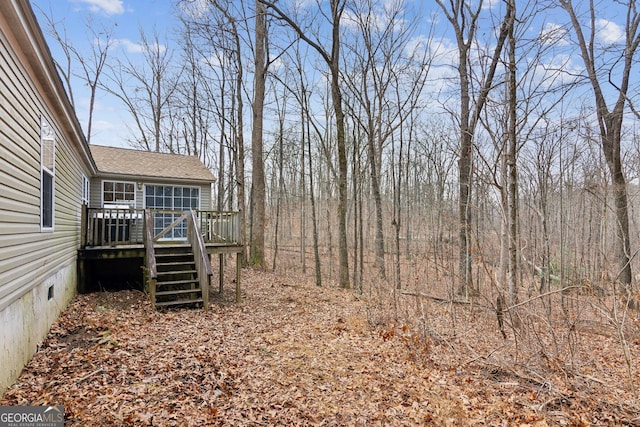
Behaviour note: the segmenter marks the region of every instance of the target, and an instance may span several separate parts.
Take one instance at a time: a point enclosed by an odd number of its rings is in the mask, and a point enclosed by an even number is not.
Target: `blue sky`
[[[80,51],[89,53],[95,38],[94,33],[113,30],[113,46],[110,50],[110,59],[127,57],[133,60],[141,53],[140,28],[147,34],[157,31],[161,43],[171,43],[176,22],[174,14],[175,0],[30,0],[44,30],[47,34],[47,25],[42,13],[53,19],[59,32],[65,32],[68,38]],[[99,90],[94,112],[92,143],[104,145],[127,146],[132,134],[127,124],[131,122],[130,114],[118,99]],[[448,22],[442,14],[434,18],[430,11],[438,11],[437,5],[432,0],[407,0],[408,5],[416,9],[422,9],[424,35],[417,34],[416,40],[426,36],[428,25],[434,21],[436,26],[434,46],[438,46],[438,58],[432,71],[431,78],[453,71],[451,67],[458,56]],[[624,16],[616,14],[615,7],[608,7],[597,20],[598,38],[605,43],[615,43],[622,34],[621,26]],[[568,70],[580,72],[583,67],[579,56],[568,54],[562,30],[555,33],[561,35],[554,40],[557,46],[547,60],[549,64],[560,64]],[[566,19],[565,12],[554,10],[537,18],[529,30],[533,35],[558,30]],[[86,130],[89,92],[80,79],[75,79],[73,90],[78,118]],[[49,44],[55,58],[62,59],[62,51],[57,43],[49,38]],[[503,7],[501,0],[486,1],[487,7]],[[308,4],[311,0],[299,0]],[[379,0],[381,4],[389,0]]]
[[[119,56],[126,55],[133,58],[141,52],[140,37],[140,27],[147,33],[157,31],[161,39],[169,40],[171,24],[175,19],[172,13],[173,1],[165,0],[30,0],[46,36],[47,25],[42,16],[42,12],[52,18],[61,33],[65,31],[69,40],[82,51],[89,52],[93,36],[89,26],[96,32],[113,28],[114,47],[110,51],[110,55]],[[126,124],[130,121],[130,116],[126,109],[118,100],[102,91],[98,91],[94,114],[92,143],[125,147],[129,145],[127,141],[131,134]],[[89,89],[76,78],[73,90],[77,115],[85,130],[88,113],[89,97]],[[49,45],[55,59],[63,57],[59,44],[49,39]]]

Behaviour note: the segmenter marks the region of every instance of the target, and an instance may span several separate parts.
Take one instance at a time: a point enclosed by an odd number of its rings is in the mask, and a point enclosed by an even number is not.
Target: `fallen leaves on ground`
[[[638,407],[620,405],[603,391],[601,400],[589,394],[589,389],[597,393],[602,386],[585,378],[583,388],[575,388],[576,381],[537,378],[476,361],[483,358],[446,339],[415,333],[410,326],[390,322],[374,327],[366,304],[348,291],[314,286],[303,278],[243,270],[243,303],[232,304],[233,292],[213,300],[209,310],[189,309],[154,311],[144,293],[132,291],[78,295],[53,326],[48,337],[15,384],[0,400],[0,405],[64,405],[68,426],[152,425],[156,426],[209,425],[240,426],[244,425],[321,426],[510,425],[528,426],[633,424]]]

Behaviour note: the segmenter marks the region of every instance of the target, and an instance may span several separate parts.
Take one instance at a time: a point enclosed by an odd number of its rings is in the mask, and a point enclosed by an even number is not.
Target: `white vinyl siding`
[[[60,125],[53,118],[32,80],[32,76],[14,54],[2,32],[0,34],[0,146],[0,239],[0,311],[37,286],[59,269],[75,262],[79,243],[80,218],[78,214],[82,190],[81,176],[90,174],[88,163],[74,145],[63,137]],[[42,179],[41,116],[52,126],[55,142],[55,168],[52,225],[52,232],[42,233],[41,185]]]
[[[93,167],[77,121],[65,93],[36,22],[29,1],[0,1],[0,371],[0,394],[13,382],[46,335],[51,325],[77,291],[77,256],[80,243],[80,210],[83,184],[81,176],[92,176]],[[47,123],[51,132],[41,133],[42,123]],[[43,217],[43,182],[45,208]]]

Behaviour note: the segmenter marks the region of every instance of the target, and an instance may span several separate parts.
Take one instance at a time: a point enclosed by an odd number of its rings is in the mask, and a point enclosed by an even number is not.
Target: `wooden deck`
[[[79,253],[78,272],[79,292],[87,291],[92,269],[99,269],[102,264],[107,265],[108,260],[126,260],[139,261],[139,266],[144,272],[144,286],[156,307],[179,305],[201,305],[206,309],[208,305],[208,296],[212,273],[213,257],[219,255],[219,291],[222,292],[224,255],[236,253],[236,302],[240,301],[240,271],[243,246],[239,238],[239,217],[237,212],[226,212],[195,210],[187,211],[143,210],[119,208],[85,208],[82,215],[81,246]],[[171,253],[177,258],[168,261]]]

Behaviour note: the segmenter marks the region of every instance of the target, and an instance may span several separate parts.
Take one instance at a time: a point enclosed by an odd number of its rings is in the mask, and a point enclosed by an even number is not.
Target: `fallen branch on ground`
[[[104,368],[100,368],[86,375],[79,379],[74,383],[79,384],[83,382],[91,377],[100,373],[104,372]]]
[[[406,291],[402,291],[401,294],[411,296],[417,296],[435,301],[445,303],[449,303],[465,305],[469,305],[470,303],[469,301],[459,300],[455,300],[449,299],[433,296],[419,292]]]

